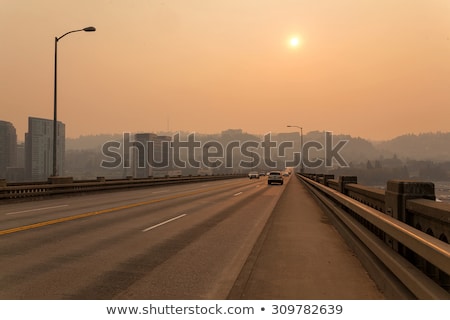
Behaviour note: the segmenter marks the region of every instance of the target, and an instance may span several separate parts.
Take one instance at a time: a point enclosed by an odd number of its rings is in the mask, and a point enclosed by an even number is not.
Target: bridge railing
[[[193,176],[167,178],[144,178],[134,179],[130,177],[123,179],[118,179],[108,180],[103,177],[99,177],[95,180],[87,181],[76,181],[69,177],[58,177],[54,179],[50,178],[48,182],[42,182],[30,184],[16,184],[0,186],[0,201],[15,200],[30,198],[39,198],[67,194],[80,194],[90,192],[138,188],[162,185],[209,181],[236,178],[246,176],[239,174],[231,174],[227,175]]]
[[[343,225],[349,235],[361,241],[364,245],[402,284],[409,292],[414,297],[422,299],[450,299],[450,246],[448,242],[450,231],[450,204],[435,202],[434,185],[428,182],[404,181],[393,180],[388,182],[386,190],[364,186],[357,184],[357,177],[342,176],[337,179],[329,175],[303,174],[298,176],[334,215],[339,223]]]

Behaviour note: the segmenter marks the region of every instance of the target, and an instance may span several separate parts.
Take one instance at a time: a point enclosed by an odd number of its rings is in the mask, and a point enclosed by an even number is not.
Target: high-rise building
[[[161,136],[151,133],[139,133],[135,135],[135,141],[133,153],[134,177],[139,178],[147,178],[151,176],[158,177],[169,175],[169,172],[172,168],[170,150],[171,137],[167,136]]]
[[[46,181],[53,173],[53,120],[29,117],[28,122],[28,131],[25,135],[25,174],[27,180],[36,181]],[[65,125],[61,122],[57,121],[57,175],[62,176],[64,173],[65,147]]]
[[[135,147],[133,154],[134,162],[133,160],[134,166],[134,177],[139,178],[147,178],[152,175],[152,169],[149,165],[148,160],[149,153],[148,146],[148,142],[156,139],[157,135],[152,133],[138,133],[134,135],[136,143],[137,141],[141,147]]]
[[[7,167],[15,167],[17,163],[17,136],[15,127],[9,122],[0,120],[0,178],[5,180],[7,173]]]
[[[170,176],[173,169],[172,160],[172,153],[170,149],[170,144],[173,138],[169,136],[157,136],[153,142],[153,149],[149,147],[149,163],[153,166],[152,171],[152,176],[157,177],[166,176]]]

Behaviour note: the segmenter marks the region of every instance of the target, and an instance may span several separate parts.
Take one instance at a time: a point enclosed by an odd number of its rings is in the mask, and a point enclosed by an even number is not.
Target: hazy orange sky
[[[54,38],[72,30],[94,25],[98,31],[91,33],[80,32],[71,34],[58,41],[58,119],[66,124],[66,136],[71,137],[103,133],[177,131],[216,133],[229,128],[240,128],[250,133],[289,132],[288,124],[303,126],[304,131],[323,130],[380,140],[407,133],[450,131],[450,0],[151,0],[57,0],[0,0],[0,119],[12,122],[17,130],[19,141],[24,139],[28,116],[53,119]],[[289,45],[293,35],[299,37],[300,43],[296,48]]]

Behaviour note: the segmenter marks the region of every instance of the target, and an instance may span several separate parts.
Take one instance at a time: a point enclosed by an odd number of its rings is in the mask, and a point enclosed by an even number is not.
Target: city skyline
[[[80,139],[99,136],[114,136],[128,134],[136,135],[143,134],[167,135],[171,136],[182,133],[183,135],[188,134],[211,135],[220,135],[229,130],[238,130],[243,132],[241,133],[257,136],[263,136],[267,134],[273,134],[280,135],[292,133],[298,133],[300,136],[300,128],[296,129],[297,128],[289,129],[287,125],[285,129],[281,128],[279,132],[269,131],[261,133],[249,131],[244,128],[226,128],[215,131],[205,132],[193,130],[192,131],[182,130],[152,130],[152,128],[143,128],[140,130],[127,130],[120,132],[98,132],[84,133],[74,136],[66,136],[66,138],[74,141]],[[330,131],[325,128],[319,128],[312,130],[306,130],[302,127],[304,135],[328,132],[338,136],[346,136],[354,138],[359,138],[373,142],[387,142],[404,136],[408,136],[412,135],[415,136],[441,134],[445,134],[450,133],[450,130],[441,130],[418,132],[407,132],[389,137],[377,139],[373,139],[363,136],[356,135],[354,136],[346,132],[338,132]],[[22,135],[17,134],[17,143],[21,144],[25,143],[27,130],[26,128]],[[0,119],[0,121],[11,123],[18,132],[16,124],[6,120]],[[40,117],[27,116],[27,124],[29,118],[38,118]],[[53,121],[52,119],[40,118],[41,120]]]
[[[302,126],[305,132],[322,130],[374,140],[387,140],[403,134],[448,131],[450,71],[450,4],[445,1],[414,3],[403,1],[379,1],[372,3],[348,0],[338,2],[322,1],[209,1],[136,1],[131,4],[117,1],[42,2],[5,0],[0,15],[4,59],[0,62],[2,94],[0,98],[0,119],[11,123],[16,127],[18,140],[23,142],[29,116],[51,119],[53,111],[53,40],[66,32],[90,26],[98,28],[94,33],[77,33],[64,38],[58,47],[58,119],[66,124],[66,137],[127,132],[184,132],[217,133],[230,128],[240,128],[250,133],[290,132],[286,125]]]

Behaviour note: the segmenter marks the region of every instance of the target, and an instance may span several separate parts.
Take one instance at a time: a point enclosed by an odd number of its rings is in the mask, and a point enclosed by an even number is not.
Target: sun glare
[[[301,38],[297,36],[294,36],[289,39],[289,46],[293,48],[299,47],[301,44]]]

